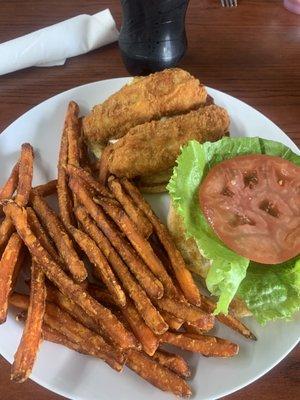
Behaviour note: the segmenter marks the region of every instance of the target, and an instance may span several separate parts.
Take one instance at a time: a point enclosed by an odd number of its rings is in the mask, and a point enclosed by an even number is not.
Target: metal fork
[[[223,7],[236,7],[237,5],[237,0],[221,0],[221,3]]]

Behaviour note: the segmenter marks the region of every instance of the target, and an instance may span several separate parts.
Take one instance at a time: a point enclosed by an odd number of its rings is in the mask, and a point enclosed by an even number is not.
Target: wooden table
[[[239,6],[234,9],[221,8],[218,0],[191,0],[187,17],[187,30],[189,45],[187,53],[180,65],[198,77],[206,84],[235,96],[258,109],[282,128],[299,146],[300,144],[300,17],[287,12],[282,6],[282,1],[270,0],[238,0]],[[114,43],[92,53],[68,60],[65,66],[49,68],[32,68],[0,77],[0,132],[18,117],[35,105],[52,96],[75,86],[103,79],[126,76],[127,72],[123,66],[117,44]],[[119,1],[113,0],[82,1],[78,0],[39,0],[12,0],[1,1],[0,26],[0,43],[40,28],[83,13],[91,14],[108,7],[120,25],[121,13]],[[299,373],[300,361],[299,345],[290,355],[268,374],[260,380],[235,394],[225,397],[229,400],[247,399],[274,400],[292,400],[300,397]],[[0,358],[0,398],[7,400],[37,400],[57,400],[62,398],[29,381],[21,385],[9,383],[10,368],[7,362]]]

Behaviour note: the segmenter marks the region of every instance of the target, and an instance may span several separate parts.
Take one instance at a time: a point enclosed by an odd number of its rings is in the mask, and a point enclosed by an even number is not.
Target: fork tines
[[[221,0],[221,3],[223,7],[236,7],[237,5],[237,0]]]

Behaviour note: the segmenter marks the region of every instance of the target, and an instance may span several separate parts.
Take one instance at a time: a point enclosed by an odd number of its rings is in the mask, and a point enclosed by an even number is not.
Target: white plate
[[[231,339],[240,345],[240,352],[237,357],[230,359],[205,358],[197,355],[185,354],[192,368],[193,376],[191,384],[195,399],[200,400],[216,399],[231,393],[249,384],[270,370],[288,354],[299,340],[300,314],[291,323],[278,322],[268,324],[264,329],[252,320],[246,321],[258,338],[258,342],[251,342],[222,326],[216,326],[215,333],[220,336]],[[65,113],[68,101],[73,100],[79,103],[82,113],[85,114],[94,105],[104,100],[127,82],[127,78],[102,81],[78,87],[58,95],[40,104],[22,116],[5,130],[0,136],[0,158],[1,162],[0,185],[4,182],[17,158],[21,142],[29,142],[34,146],[36,155],[34,183],[39,184],[55,177],[59,143]],[[68,398],[76,400],[106,400],[110,399],[131,400],[159,400],[174,399],[172,395],[163,393],[149,384],[127,369],[118,374],[101,361],[75,353],[60,346],[43,342],[31,378],[41,385]],[[260,136],[264,138],[280,141],[295,151],[299,151],[293,143],[280,129],[264,116],[241,101],[218,91],[209,89],[209,93],[214,97],[216,104],[224,107],[229,111],[231,118],[231,133],[235,136]],[[22,332],[21,325],[15,321],[12,313],[5,324],[0,327],[0,352],[11,363]],[[150,200],[160,216],[165,219],[167,213],[168,201],[167,195],[152,195]]]

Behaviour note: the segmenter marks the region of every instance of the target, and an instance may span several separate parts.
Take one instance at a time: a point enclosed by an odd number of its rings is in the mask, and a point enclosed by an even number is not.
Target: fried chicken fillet
[[[176,159],[180,152],[181,146],[191,140],[196,140],[200,142],[211,141],[215,141],[223,137],[228,132],[230,123],[228,114],[226,110],[215,105],[210,105],[188,113],[157,121],[153,121],[134,127],[122,138],[115,143],[111,145],[107,162],[107,168],[109,172],[117,176],[131,178],[150,176],[160,172],[168,170],[174,166]]]
[[[207,95],[205,87],[195,78],[187,72],[181,69],[175,68],[155,73],[148,76],[135,78],[132,83],[126,85],[101,104],[95,106],[90,114],[83,118],[83,131],[86,139],[91,145],[100,144],[105,144],[111,139],[116,139],[125,135],[129,129],[137,125],[153,120],[157,120],[165,116],[175,115],[188,112],[195,109],[205,104]]]

